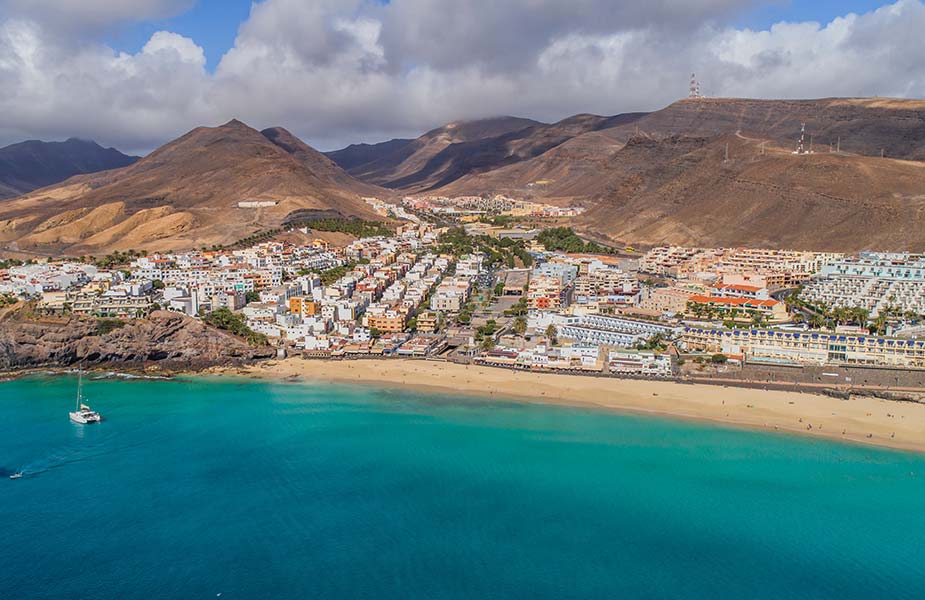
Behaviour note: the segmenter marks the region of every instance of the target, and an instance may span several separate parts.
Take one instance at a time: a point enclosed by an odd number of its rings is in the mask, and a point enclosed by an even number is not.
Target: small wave
[[[172,378],[168,376],[156,375],[143,375],[111,371],[97,374],[92,377],[93,380],[122,379],[125,380],[171,380]]]

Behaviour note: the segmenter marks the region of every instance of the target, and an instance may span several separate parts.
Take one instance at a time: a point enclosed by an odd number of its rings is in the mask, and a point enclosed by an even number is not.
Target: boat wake
[[[51,451],[45,456],[22,465],[19,470],[13,471],[9,468],[0,467],[0,475],[9,476],[18,473],[22,473],[24,477],[32,477],[66,467],[93,460],[100,457],[114,453],[122,453],[137,448],[152,444],[160,443],[165,437],[145,438],[141,442],[138,433],[145,426],[139,425],[114,432],[93,432],[101,435],[92,441],[86,440],[82,443],[65,446]],[[83,427],[79,425],[73,425],[76,430],[83,432]]]

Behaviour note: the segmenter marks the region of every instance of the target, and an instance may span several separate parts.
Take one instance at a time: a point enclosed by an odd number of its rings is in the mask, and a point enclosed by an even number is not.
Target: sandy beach
[[[332,361],[290,358],[284,360],[263,362],[250,367],[212,370],[206,373],[303,382],[319,381],[410,388],[427,391],[600,408],[722,423],[762,430],[788,432],[915,451],[925,452],[925,404],[891,401],[868,397],[854,397],[849,401],[818,394],[758,390],[732,387],[524,372],[474,365],[463,365],[436,361],[389,359]]]

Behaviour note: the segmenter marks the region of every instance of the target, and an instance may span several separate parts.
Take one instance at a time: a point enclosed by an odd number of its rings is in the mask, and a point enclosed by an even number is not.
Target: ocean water
[[[925,599],[925,458],[920,455],[674,421],[571,408],[464,399],[363,388],[226,380],[85,381],[86,398],[107,418],[101,425],[77,426],[67,420],[77,382],[71,377],[50,377],[0,383],[0,599],[378,598],[397,599],[488,598],[744,598]],[[10,481],[7,474],[23,469],[24,478]]]

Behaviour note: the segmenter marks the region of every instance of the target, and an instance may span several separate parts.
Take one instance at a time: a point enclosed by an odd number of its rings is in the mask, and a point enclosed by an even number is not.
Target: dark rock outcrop
[[[180,314],[166,311],[155,311],[146,319],[120,321],[85,318],[34,320],[14,316],[0,322],[0,371],[47,367],[65,367],[80,364],[87,366],[145,367],[154,364],[163,369],[199,369],[219,365],[235,365],[273,356],[272,348],[251,346],[239,338],[207,326],[196,320]]]

